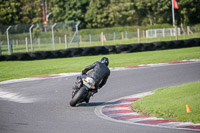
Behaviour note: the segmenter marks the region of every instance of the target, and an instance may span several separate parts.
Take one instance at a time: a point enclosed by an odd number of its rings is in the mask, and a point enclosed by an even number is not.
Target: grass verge
[[[154,63],[160,63],[165,62],[176,61],[192,59],[199,59],[200,57],[200,47],[194,47],[190,48],[177,49],[169,50],[152,51],[144,52],[131,53],[123,54],[117,54],[103,55],[95,56],[75,57],[71,58],[53,59],[44,60],[24,61],[4,61],[0,62],[0,81],[1,81],[20,78],[36,76],[41,75],[45,75],[61,73],[75,72],[79,72],[85,68],[85,66],[89,65],[94,62],[99,60],[104,56],[108,57],[110,61],[110,63],[109,67],[119,67],[135,65]]]
[[[133,108],[138,112],[152,116],[157,116],[155,117],[170,119],[179,120],[183,121],[188,122],[200,123],[200,83],[199,81],[197,82],[185,84],[179,86],[171,87],[164,88],[156,90],[153,95],[150,95],[143,98],[132,104],[132,108]],[[190,114],[186,112],[186,104],[188,104],[191,110]]]

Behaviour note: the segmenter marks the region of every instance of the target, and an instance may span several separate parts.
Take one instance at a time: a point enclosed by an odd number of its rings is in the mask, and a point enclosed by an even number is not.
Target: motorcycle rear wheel
[[[87,91],[85,87],[81,87],[80,89],[75,95],[70,102],[70,106],[75,107],[77,103],[78,104],[82,99],[85,99],[83,98],[87,95],[86,94]]]

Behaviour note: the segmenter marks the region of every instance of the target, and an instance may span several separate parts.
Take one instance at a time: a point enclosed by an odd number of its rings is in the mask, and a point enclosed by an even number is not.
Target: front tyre
[[[85,87],[81,87],[77,93],[75,95],[70,102],[70,105],[73,107],[77,105],[75,104],[78,104],[83,98],[84,100],[85,94],[86,96],[87,91]]]

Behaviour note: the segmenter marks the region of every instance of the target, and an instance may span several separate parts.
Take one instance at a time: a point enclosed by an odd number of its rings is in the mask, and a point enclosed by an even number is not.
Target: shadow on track
[[[92,103],[82,103],[77,106],[79,107],[89,107],[100,106],[106,102],[94,102]]]
[[[77,106],[79,107],[91,107],[98,106],[111,105],[117,104],[121,101],[116,101],[114,102],[100,102],[86,103],[82,103]]]

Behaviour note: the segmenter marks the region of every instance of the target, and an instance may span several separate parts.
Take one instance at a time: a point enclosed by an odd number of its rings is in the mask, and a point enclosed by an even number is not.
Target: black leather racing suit
[[[82,72],[82,74],[86,74],[89,70],[93,69],[92,71],[87,74],[87,76],[93,78],[95,82],[95,88],[98,89],[102,87],[104,85],[105,85],[106,82],[110,74],[110,70],[109,69],[106,65],[102,63],[97,61],[98,62],[93,63],[93,64],[86,67]]]

